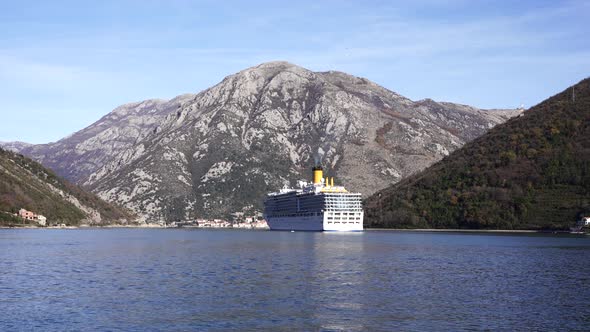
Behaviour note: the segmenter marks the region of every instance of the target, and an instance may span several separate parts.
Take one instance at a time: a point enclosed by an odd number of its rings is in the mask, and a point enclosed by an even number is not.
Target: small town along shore
[[[95,228],[151,228],[155,229],[174,228],[186,228],[209,229],[268,229],[266,222],[267,221],[261,220],[250,222],[232,223],[222,220],[216,219],[197,222],[197,221],[174,222],[168,223],[140,223],[118,224],[90,224],[70,225],[62,224],[45,226],[37,224],[24,224],[0,225],[0,229],[72,229]]]

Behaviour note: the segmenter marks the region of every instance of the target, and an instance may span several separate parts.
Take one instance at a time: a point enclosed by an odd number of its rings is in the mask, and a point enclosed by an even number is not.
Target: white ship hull
[[[288,231],[292,230],[297,231],[323,231],[323,217],[319,216],[307,217],[303,217],[297,216],[295,217],[272,217],[267,219],[267,223],[271,231],[272,230],[283,230]]]
[[[266,220],[270,230],[297,231],[363,231],[363,218],[362,213],[360,219],[348,220],[334,221],[333,218],[328,219],[328,214],[316,216],[305,216],[271,217]]]

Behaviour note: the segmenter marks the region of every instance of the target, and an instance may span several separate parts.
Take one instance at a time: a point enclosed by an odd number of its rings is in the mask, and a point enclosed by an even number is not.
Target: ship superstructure
[[[315,166],[313,170],[313,183],[308,183],[300,180],[298,188],[284,188],[277,192],[268,194],[264,203],[264,216],[271,230],[333,231],[363,231],[363,213],[360,193],[350,193],[342,186],[334,186],[334,178],[323,177],[323,170],[321,166]]]

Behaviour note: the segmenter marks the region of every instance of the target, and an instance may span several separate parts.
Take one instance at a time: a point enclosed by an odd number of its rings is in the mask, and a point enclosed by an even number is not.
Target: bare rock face
[[[118,107],[110,113],[92,125],[72,135],[54,143],[26,146],[17,151],[35,159],[47,167],[52,169],[59,175],[71,181],[83,184],[98,169],[104,166],[114,156],[129,153],[130,148],[134,147],[152,133],[153,128],[169,113],[175,111],[184,100],[193,97],[190,95],[182,95],[169,101],[159,100],[147,100],[142,102],[126,104]]]
[[[23,150],[32,146],[33,145],[25,142],[16,141],[14,142],[0,142],[0,147],[1,147],[6,150],[18,153],[22,150]]]
[[[429,166],[494,126],[518,114],[519,110],[483,110],[463,105],[436,102],[428,99],[415,102],[364,79],[338,72],[313,72],[285,62],[271,62],[250,68],[228,77],[215,86],[196,95],[183,95],[169,101],[153,100],[121,106],[93,125],[55,143],[21,148],[20,152],[35,158],[61,175],[86,186],[106,200],[124,205],[141,215],[148,221],[226,216],[234,212],[251,212],[260,210],[265,193],[308,177],[315,155],[320,156],[329,176],[354,191],[369,195]]]

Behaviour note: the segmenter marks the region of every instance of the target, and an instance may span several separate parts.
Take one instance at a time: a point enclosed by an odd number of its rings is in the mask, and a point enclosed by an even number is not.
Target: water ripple
[[[155,330],[267,330],[271,331],[304,330],[343,331],[438,330],[590,330],[590,313],[588,284],[590,277],[590,238],[543,235],[513,235],[370,232],[350,234],[194,230],[89,229],[85,230],[0,230],[0,330],[150,331]]]

